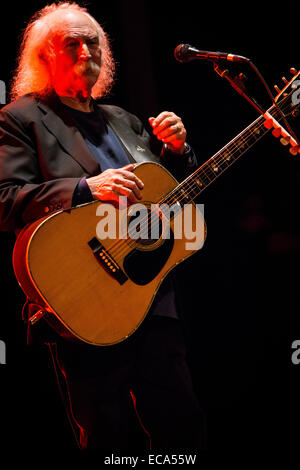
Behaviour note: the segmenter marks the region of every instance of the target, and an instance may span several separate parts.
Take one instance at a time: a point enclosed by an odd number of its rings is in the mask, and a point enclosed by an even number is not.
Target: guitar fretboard
[[[265,118],[261,115],[252,123],[231,141],[188,177],[159,202],[171,206],[177,203],[181,205],[189,203],[198,196],[226,170],[235,162],[262,137],[270,130],[264,126]],[[272,106],[268,111],[275,119],[280,120],[280,114],[276,107]]]

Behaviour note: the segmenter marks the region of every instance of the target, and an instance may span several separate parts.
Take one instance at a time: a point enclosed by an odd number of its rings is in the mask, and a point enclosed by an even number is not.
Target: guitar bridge
[[[96,237],[93,237],[88,243],[94,254],[94,255],[103,268],[118,281],[120,285],[124,284],[128,278],[123,271],[112,257],[107,251]]]

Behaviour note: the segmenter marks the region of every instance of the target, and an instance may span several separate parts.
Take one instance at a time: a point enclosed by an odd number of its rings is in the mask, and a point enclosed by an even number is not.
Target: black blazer
[[[61,104],[56,95],[51,96],[44,101],[32,95],[26,95],[6,106],[0,112],[0,230],[5,231],[17,229],[56,210],[71,208],[74,190],[82,177],[90,177],[100,173],[101,169],[86,145],[82,136],[75,126],[70,115]],[[160,162],[160,151],[137,117],[116,106],[99,105],[105,118],[120,140],[127,152],[130,161],[135,162],[151,161]],[[185,156],[164,154],[163,164],[179,179],[184,178],[196,165],[196,160],[192,151]]]

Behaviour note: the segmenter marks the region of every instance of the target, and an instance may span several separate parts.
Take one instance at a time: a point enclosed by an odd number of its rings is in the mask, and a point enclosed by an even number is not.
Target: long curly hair
[[[45,60],[45,52],[47,49],[47,56],[53,56],[54,52],[53,46],[51,38],[53,24],[55,24],[57,12],[79,11],[87,15],[96,26],[101,40],[102,62],[99,77],[92,90],[92,94],[93,98],[99,98],[108,94],[114,82],[115,64],[112,54],[108,37],[100,25],[88,12],[86,8],[80,6],[74,2],[61,2],[48,5],[34,14],[30,20],[22,36],[20,48],[17,60],[17,65],[11,85],[10,98],[13,101],[22,96],[29,93],[33,93],[44,97],[53,91],[49,69]]]

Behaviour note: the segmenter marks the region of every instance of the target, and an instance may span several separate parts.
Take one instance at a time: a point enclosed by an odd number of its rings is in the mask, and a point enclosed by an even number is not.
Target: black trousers
[[[163,317],[153,316],[146,319],[140,328],[127,340],[115,346],[99,347],[62,341],[49,345],[56,370],[59,384],[74,432],[78,434],[78,444],[81,449],[98,449],[116,451],[134,450],[139,452],[160,451],[199,450],[203,448],[204,438],[204,420],[197,398],[194,392],[191,378],[186,359],[186,349],[185,340],[180,320]],[[141,448],[141,443],[131,442],[128,429],[134,411],[139,424],[144,432],[145,439]]]

